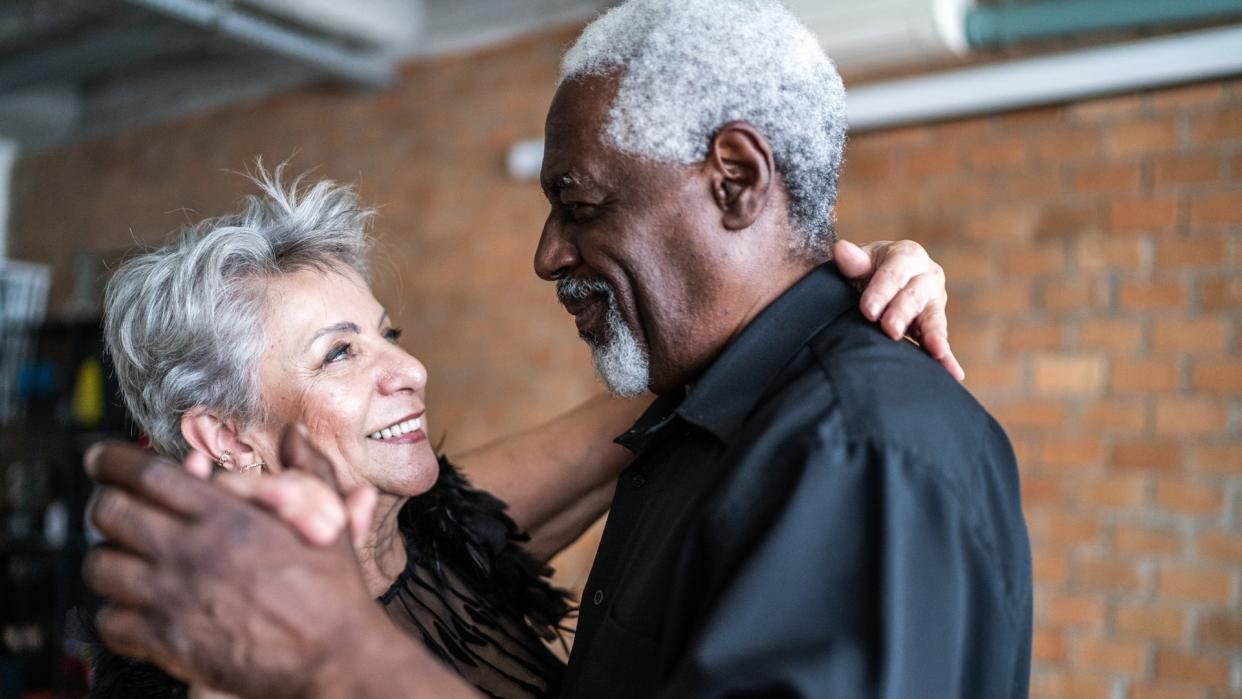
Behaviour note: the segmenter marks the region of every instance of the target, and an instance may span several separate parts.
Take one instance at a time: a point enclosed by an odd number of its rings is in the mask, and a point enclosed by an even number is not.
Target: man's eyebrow
[[[344,332],[356,334],[360,334],[360,329],[354,322],[344,321],[332,325],[321,328],[315,332],[307,344],[308,349],[316,340],[325,335]]]

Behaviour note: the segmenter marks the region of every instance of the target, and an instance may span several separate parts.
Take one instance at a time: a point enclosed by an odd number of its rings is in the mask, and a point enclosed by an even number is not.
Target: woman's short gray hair
[[[105,293],[104,324],[106,347],[112,359],[126,407],[160,454],[180,459],[189,451],[180,429],[181,415],[197,406],[205,406],[223,419],[247,424],[263,416],[257,388],[257,359],[264,342],[263,324],[267,310],[264,281],[304,269],[352,270],[367,278],[368,223],[373,211],[359,207],[354,189],[324,180],[302,187],[302,176],[287,185],[282,181],[283,165],[270,174],[259,164],[252,178],[262,193],[246,197],[241,212],[190,225],[164,246],[129,259],[112,275]]]
[[[703,160],[716,129],[730,121],[743,120],[756,126],[769,141],[790,198],[790,216],[800,235],[799,251],[815,259],[823,259],[834,238],[831,222],[847,128],[845,92],[837,71],[812,34],[777,0],[630,0],[606,12],[586,28],[562,60],[561,80],[620,71],[619,87],[605,127],[605,140],[617,150],[661,162],[689,163]]]

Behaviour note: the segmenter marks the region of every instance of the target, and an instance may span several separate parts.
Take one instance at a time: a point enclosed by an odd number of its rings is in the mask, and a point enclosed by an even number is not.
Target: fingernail
[[[865,310],[868,317],[874,320],[878,315],[880,311],[879,303],[871,303],[867,305]]]
[[[321,544],[330,544],[335,538],[338,531],[338,526],[327,516],[321,514],[313,517],[311,522],[314,538]]]
[[[296,422],[294,426],[297,432],[303,437],[309,439],[309,431],[307,427],[301,421]]]
[[[97,470],[97,461],[102,451],[104,446],[102,442],[98,442],[91,445],[84,454],[84,467],[87,474],[93,476]]]

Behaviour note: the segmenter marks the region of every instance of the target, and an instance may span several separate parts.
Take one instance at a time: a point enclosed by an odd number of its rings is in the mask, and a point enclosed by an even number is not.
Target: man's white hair
[[[711,139],[721,125],[734,120],[747,121],[760,130],[770,144],[790,200],[790,218],[800,234],[799,251],[815,260],[824,258],[834,238],[831,223],[846,132],[845,91],[837,71],[812,34],[781,4],[774,0],[630,0],[605,13],[587,26],[563,59],[560,80],[619,73],[619,88],[605,127],[605,141],[622,152],[663,162],[691,163],[704,160]]]

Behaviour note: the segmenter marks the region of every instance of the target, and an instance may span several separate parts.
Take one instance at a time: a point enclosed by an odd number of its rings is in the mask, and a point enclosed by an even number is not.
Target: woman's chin
[[[436,482],[439,470],[438,460],[424,433],[419,431],[387,440],[370,440],[369,449],[371,468],[376,469],[372,483],[382,491],[407,496],[419,495],[431,489]]]

